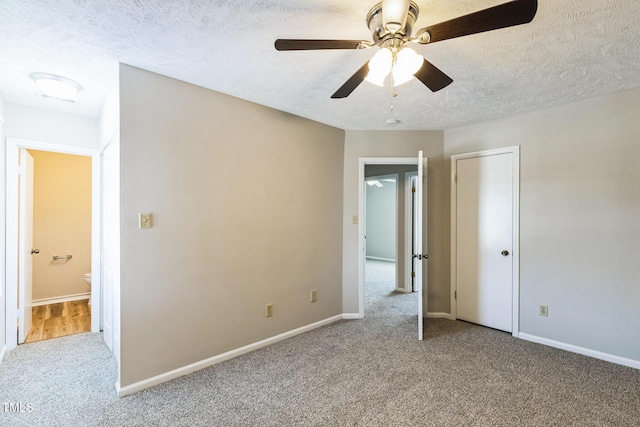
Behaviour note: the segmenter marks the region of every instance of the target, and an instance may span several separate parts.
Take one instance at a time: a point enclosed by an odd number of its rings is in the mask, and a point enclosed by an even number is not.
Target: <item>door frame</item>
[[[25,139],[6,137],[6,249],[5,253],[6,261],[6,323],[6,350],[12,350],[17,346],[16,321],[18,312],[16,304],[18,288],[18,217],[18,171],[17,158],[20,148],[92,157],[92,185],[91,266],[92,279],[91,292],[92,303],[91,324],[91,332],[95,333],[100,332],[101,308],[101,230],[101,169],[100,152],[96,149],[69,146]]]
[[[18,176],[19,187],[18,191],[19,199],[17,204],[19,215],[18,240],[18,257],[20,261],[18,267],[18,283],[20,283],[18,290],[18,344],[25,343],[32,327],[33,285],[33,222],[34,200],[34,159],[27,149],[20,149],[18,153],[18,160],[21,173]],[[27,255],[28,250],[31,254]]]
[[[519,249],[520,173],[520,146],[512,146],[496,149],[453,155],[451,157],[451,253],[450,275],[451,279],[451,291],[450,296],[451,318],[457,320],[457,304],[456,300],[457,282],[456,272],[457,258],[457,188],[456,184],[457,170],[457,160],[460,160],[504,154],[512,154],[512,166],[513,170],[512,183],[513,192],[512,197],[513,202],[512,257],[513,262],[512,279],[512,336],[519,337],[519,293],[520,283],[519,279],[520,257]]]
[[[363,220],[365,212],[364,197],[365,175],[365,165],[417,165],[419,161],[418,157],[359,157],[358,187],[358,285],[358,317],[363,318],[365,314],[364,311],[364,280],[365,258],[364,248],[365,224]],[[406,261],[402,267],[403,269],[406,265]]]

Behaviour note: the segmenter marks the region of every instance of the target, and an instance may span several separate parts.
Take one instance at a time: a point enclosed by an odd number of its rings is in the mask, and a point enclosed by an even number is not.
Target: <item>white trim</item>
[[[68,146],[64,145],[19,138],[7,137],[7,146],[10,141],[19,148],[31,149],[36,150],[78,155],[88,156],[90,157],[95,155],[99,151],[96,149],[82,147]]]
[[[6,244],[5,249],[6,265],[5,269],[6,279],[6,301],[17,301],[18,231],[18,214],[17,209],[8,209],[9,206],[17,207],[18,193],[17,155],[20,148],[86,156],[92,157],[92,258],[91,262],[92,270],[92,307],[91,332],[100,332],[101,286],[101,238],[100,234],[101,224],[101,185],[100,152],[96,149],[69,146],[18,138],[6,137],[6,144]],[[15,329],[15,319],[17,319],[17,308],[12,304],[6,303],[5,322],[5,335],[7,352],[17,347],[17,335]]]
[[[364,243],[364,237],[365,233],[363,220],[365,212],[364,199],[365,165],[418,165],[418,157],[359,157],[358,185],[358,218],[360,219],[358,222],[358,314],[359,318],[364,318],[364,268],[365,262]]]
[[[426,317],[428,318],[437,319],[441,319],[456,320],[454,319],[453,319],[450,313],[436,312],[429,312]]]
[[[38,306],[68,302],[81,300],[88,299],[92,296],[90,292],[85,292],[87,293],[82,293],[70,295],[59,297],[45,298],[32,301],[32,306]]]
[[[455,294],[456,290],[456,265],[457,247],[456,230],[457,190],[455,178],[457,173],[457,160],[503,154],[513,154],[512,164],[513,168],[513,192],[512,196],[513,204],[513,210],[512,257],[513,261],[512,282],[512,335],[518,338],[520,325],[519,318],[519,298],[520,280],[519,267],[520,263],[519,244],[519,227],[520,217],[519,213],[520,203],[520,146],[512,146],[511,147],[460,154],[451,156],[451,213],[450,246],[451,250],[450,269],[450,295],[451,319],[457,319],[457,308]]]
[[[116,390],[119,397],[123,397],[177,378],[203,369],[270,345],[298,335],[343,319],[343,315],[339,315],[305,326],[296,329],[234,350],[182,367],[121,388],[119,381],[116,385]]]
[[[6,345],[3,345],[1,350],[0,351],[0,365],[2,364],[4,357],[6,353],[7,349]]]
[[[640,361],[626,358],[574,345],[548,339],[525,333],[520,333],[518,338],[528,341],[552,347],[571,352],[602,360],[616,364],[638,369],[640,369]]]
[[[102,169],[101,154],[100,150],[92,150],[92,211],[91,234],[91,248],[92,252],[91,261],[91,271],[92,275],[90,292],[92,297],[91,322],[91,333],[98,333],[101,331],[102,309],[102,231]],[[93,280],[93,275],[98,276]]]
[[[17,346],[17,332],[16,328],[18,316],[17,302],[18,298],[17,280],[18,276],[18,213],[17,209],[18,193],[18,173],[17,169],[18,155],[18,149],[17,145],[11,142],[11,138],[6,138],[6,190],[5,195],[6,199],[5,234],[5,282],[6,286],[5,291],[5,340],[7,352],[11,350]],[[12,209],[9,209],[9,202],[13,202]]]
[[[366,259],[376,260],[380,261],[396,263],[396,261],[395,259],[391,259],[379,257],[370,256],[366,256]]]
[[[358,313],[344,313],[341,317],[345,320],[353,320],[362,319],[364,316],[362,314]]]

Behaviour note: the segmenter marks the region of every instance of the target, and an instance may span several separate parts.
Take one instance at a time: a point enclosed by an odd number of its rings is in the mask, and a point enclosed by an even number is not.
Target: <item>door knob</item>
[[[39,252],[39,249],[32,249],[31,252],[31,254],[39,254],[40,250]]]
[[[506,256],[510,255],[509,254],[509,251],[507,250],[503,250],[501,253],[501,255]]]

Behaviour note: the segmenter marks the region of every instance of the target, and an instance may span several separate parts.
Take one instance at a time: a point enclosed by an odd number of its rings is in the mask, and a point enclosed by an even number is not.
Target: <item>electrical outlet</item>
[[[265,308],[265,317],[272,317],[273,315],[273,304],[267,304]]]
[[[540,305],[539,308],[539,315],[541,316],[548,317],[548,306],[546,305]]]
[[[317,290],[312,290],[310,294],[310,302],[312,302],[312,303],[317,301]]]

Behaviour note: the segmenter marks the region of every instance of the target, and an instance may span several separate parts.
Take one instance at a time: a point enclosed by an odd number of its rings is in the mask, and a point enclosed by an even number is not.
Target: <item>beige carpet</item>
[[[421,426],[640,426],[640,371],[516,339],[505,333],[465,323],[427,319],[423,343],[415,340],[415,295],[394,294],[388,280],[388,265],[368,265],[370,279],[366,291],[366,320],[342,321],[128,397],[119,399],[114,396],[116,365],[98,335],[84,334],[21,346],[7,355],[0,369],[0,401],[31,403],[32,412],[16,413],[0,412],[0,425],[17,426]]]

